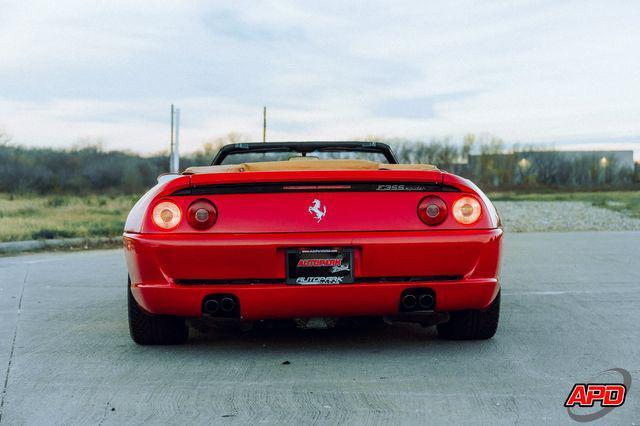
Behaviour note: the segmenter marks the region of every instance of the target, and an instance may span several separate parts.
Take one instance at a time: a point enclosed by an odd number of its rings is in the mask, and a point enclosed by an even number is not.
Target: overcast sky
[[[633,148],[640,152],[640,1],[361,1],[330,1],[212,2],[0,0],[0,129],[11,135],[14,144],[65,147],[85,138],[102,139],[105,148],[152,152],[168,147],[169,105],[173,102],[182,109],[182,140],[185,151],[197,150],[205,140],[236,130],[258,141],[261,136],[261,106],[268,105],[270,140],[347,139],[369,135],[425,139],[488,132],[511,142],[554,144],[558,146]]]

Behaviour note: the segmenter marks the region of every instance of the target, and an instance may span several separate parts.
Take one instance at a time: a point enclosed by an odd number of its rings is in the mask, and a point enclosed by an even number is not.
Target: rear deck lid
[[[418,203],[427,195],[437,194],[447,202],[452,202],[459,195],[456,187],[442,185],[442,172],[438,170],[421,171],[391,170],[377,170],[373,171],[275,172],[253,172],[191,175],[191,186],[173,194],[185,210],[191,202],[201,198],[206,198],[215,204],[218,214],[217,222],[208,232],[219,233],[309,232],[423,230],[428,229],[417,215]],[[175,229],[180,232],[189,230],[186,224],[184,229]],[[447,227],[445,222],[441,228]]]

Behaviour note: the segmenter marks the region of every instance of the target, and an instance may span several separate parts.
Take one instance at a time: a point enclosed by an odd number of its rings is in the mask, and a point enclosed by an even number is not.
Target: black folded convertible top
[[[389,164],[397,164],[398,162],[390,147],[386,144],[378,142],[338,141],[325,142],[321,141],[316,141],[312,142],[278,142],[256,143],[239,143],[226,145],[221,148],[212,161],[211,165],[220,165],[228,155],[243,153],[288,152],[295,152],[305,154],[316,151],[327,152],[368,152],[381,154],[385,157]]]

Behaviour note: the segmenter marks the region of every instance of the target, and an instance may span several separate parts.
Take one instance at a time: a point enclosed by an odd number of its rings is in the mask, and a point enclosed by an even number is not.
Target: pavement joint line
[[[17,317],[12,340],[11,349],[6,372],[4,382],[1,399],[0,400],[0,425],[2,422],[2,417],[4,409],[5,398],[7,393],[8,383],[11,367],[12,361],[14,354],[15,348],[15,344],[17,336],[18,326],[21,313],[21,308],[24,292],[29,273],[30,267],[28,263],[22,285],[18,306]]]
[[[502,294],[512,296],[510,295],[519,296],[536,296],[540,295],[544,296],[549,295],[571,295],[592,294],[615,293],[631,293],[640,292],[640,288],[624,289],[609,289],[597,290],[582,290],[550,291],[524,291],[520,292],[516,291],[506,291]]]

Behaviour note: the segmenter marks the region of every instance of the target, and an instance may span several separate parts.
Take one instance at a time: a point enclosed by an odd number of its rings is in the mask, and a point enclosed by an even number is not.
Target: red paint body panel
[[[459,177],[438,171],[369,170],[361,171],[217,173],[185,176],[157,185],[136,204],[127,220],[125,236],[125,254],[135,300],[149,313],[199,317],[202,313],[202,301],[208,294],[231,293],[238,297],[242,319],[256,319],[327,316],[392,315],[398,312],[400,294],[407,288],[425,287],[435,291],[436,311],[486,308],[494,299],[499,289],[498,276],[502,230],[498,227],[499,219],[493,205],[473,183]],[[419,182],[443,184],[455,187],[460,192],[306,192],[266,194],[221,194],[201,196],[171,194],[178,190],[211,184],[263,183],[268,182]],[[354,272],[357,283],[307,286],[285,284],[285,249],[311,247],[351,247],[354,252]],[[184,220],[171,231],[160,230],[151,220],[149,212],[161,200],[173,200],[185,213],[191,201],[204,197],[214,202],[218,211],[218,222],[207,231],[195,230]],[[462,195],[472,195],[481,203],[481,218],[474,225],[461,225],[449,214],[442,224],[427,226],[417,216],[417,205],[426,195],[436,195],[444,200],[448,208]],[[328,208],[326,214],[319,223],[306,209],[316,197]]]
[[[423,231],[427,229],[467,229],[471,226],[458,223],[450,213],[443,222],[432,228],[422,222],[417,214],[417,206],[425,196],[425,192],[305,192],[282,194],[226,194],[198,196],[162,197],[157,202],[168,200],[175,202],[185,215],[190,204],[199,199],[206,198],[215,204],[218,214],[216,225],[204,231],[194,229],[187,221],[183,221],[171,232],[207,234],[234,233],[277,233],[367,231]],[[327,208],[326,214],[319,223],[307,209],[316,198]],[[450,211],[452,205],[462,194],[454,192],[433,193],[444,200]],[[167,234],[165,230],[158,228],[148,216],[143,226],[143,233]],[[474,225],[474,229],[491,229],[492,225],[489,215],[482,215]]]
[[[405,288],[428,287],[436,292],[436,310],[482,309],[492,301],[499,287],[497,279],[502,230],[498,229],[486,230],[399,232],[330,233],[302,234],[160,235],[125,234],[126,258],[136,300],[150,313],[199,316],[203,297],[215,293],[232,293],[239,296],[242,318],[285,318],[293,311],[298,316],[365,315],[397,313],[400,294]],[[354,275],[362,281],[352,284],[326,285],[309,287],[284,284],[285,270],[284,251],[293,247],[323,247],[328,246],[353,247],[355,252]],[[391,280],[407,276],[423,277],[448,276],[460,278],[450,281],[396,282],[366,282],[368,277],[373,281],[381,277]],[[224,284],[224,280],[276,279],[283,282],[272,284]],[[175,280],[221,280],[222,284],[210,285],[190,285],[176,284]],[[358,295],[358,303],[342,295]],[[296,302],[294,307],[285,300]]]
[[[132,287],[132,293],[139,304],[149,312],[194,317],[201,316],[201,303],[205,296],[216,293],[234,293],[240,301],[241,318],[246,320],[279,319],[302,317],[335,317],[397,314],[401,294],[404,289],[422,287],[434,289],[437,311],[451,311],[465,309],[484,309],[494,300],[500,286],[495,279],[471,279],[458,282],[416,282],[409,284],[387,283],[301,286],[281,284],[196,286],[170,286],[140,285]]]

